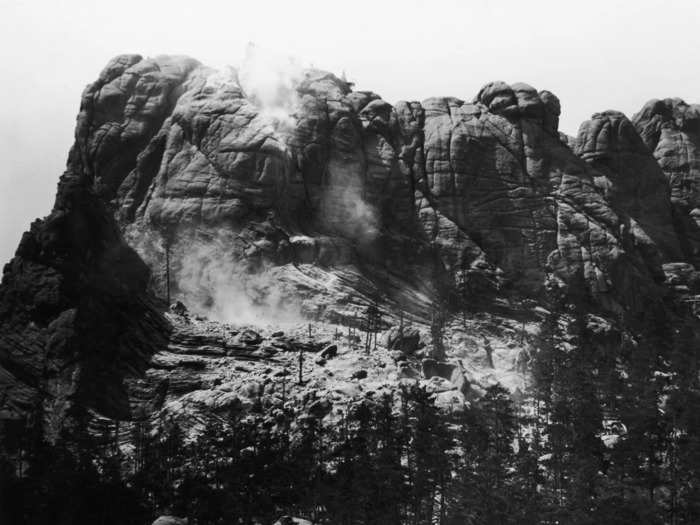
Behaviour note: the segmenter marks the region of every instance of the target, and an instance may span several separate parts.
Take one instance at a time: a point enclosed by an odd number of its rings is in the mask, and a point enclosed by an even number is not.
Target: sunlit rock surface
[[[215,322],[194,316],[169,313],[167,317],[173,328],[168,345],[153,355],[145,375],[127,380],[131,411],[137,418],[155,414],[166,420],[176,419],[186,428],[201,429],[211,414],[225,414],[232,410],[262,410],[271,415],[276,410],[291,406],[332,423],[342,418],[352,404],[368,398],[379,399],[385,394],[393,394],[398,400],[401,386],[419,385],[436,395],[436,403],[449,410],[461,410],[470,399],[478,398],[488,386],[499,383],[514,391],[526,389],[525,369],[534,349],[539,319],[535,314],[522,322],[494,314],[453,320],[444,328],[448,351],[444,362],[430,358],[430,329],[418,319],[406,320],[402,330],[406,333],[416,333],[419,347],[408,351],[390,349],[381,333],[369,347],[365,346],[365,334],[350,322],[347,326],[325,322],[305,323],[278,323],[267,326]]]

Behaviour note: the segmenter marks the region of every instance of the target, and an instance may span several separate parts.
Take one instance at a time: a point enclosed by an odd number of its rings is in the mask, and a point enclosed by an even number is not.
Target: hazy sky
[[[0,0],[0,266],[12,256],[20,237],[33,219],[48,214],[70,145],[82,88],[93,80],[111,56],[132,51],[149,57],[160,54],[188,54],[215,68],[241,62],[247,42],[297,57],[302,63],[345,74],[359,89],[373,90],[392,103],[400,99],[421,100],[430,96],[451,95],[468,100],[489,80],[522,81],[557,94],[562,103],[561,129],[575,135],[580,123],[598,110],[619,109],[631,117],[648,99],[678,96],[689,102],[700,102],[700,4],[695,0],[589,0],[585,2],[561,0],[441,0],[421,1],[313,0],[179,1],[173,0],[63,1]]]

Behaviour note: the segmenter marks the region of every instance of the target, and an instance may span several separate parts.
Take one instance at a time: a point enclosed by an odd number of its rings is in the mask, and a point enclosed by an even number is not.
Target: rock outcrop
[[[248,95],[235,76],[224,77],[185,59],[138,60],[120,57],[86,94],[83,115],[114,99],[127,101],[122,111],[97,111],[105,118],[100,127],[125,144],[143,144],[132,170],[126,164],[98,176],[104,187],[116,187],[112,201],[128,238],[153,269],[162,257],[153,245],[169,243],[178,261],[207,234],[221,240],[215,259],[257,267],[265,260],[274,264],[311,263],[327,266],[371,264],[405,276],[408,285],[429,281],[468,282],[470,289],[510,287],[531,294],[579,281],[610,308],[619,308],[630,299],[630,287],[648,289],[662,275],[656,246],[672,261],[680,252],[669,224],[669,211],[658,170],[650,166],[649,184],[636,186],[635,202],[616,202],[627,192],[626,175],[612,176],[619,188],[606,200],[596,186],[601,174],[575,156],[558,135],[559,99],[524,84],[491,83],[484,87],[471,104],[452,97],[400,103],[393,107],[371,92],[352,92],[349,84],[328,73],[311,70],[296,84],[296,112],[280,121]],[[145,116],[133,120],[127,117],[143,95],[137,87],[151,82],[157,95],[143,103]],[[94,151],[103,142],[88,132],[85,141]],[[178,269],[175,261],[176,287],[187,268]],[[92,157],[110,157],[108,146]],[[163,122],[158,131],[151,128],[155,121]],[[580,153],[590,162],[593,152]],[[628,216],[638,217],[629,228]]]
[[[276,354],[309,351],[277,337],[268,344],[244,334],[203,337],[163,313],[166,294],[183,301],[195,314],[248,325],[252,314],[264,322],[314,320],[348,328],[348,347],[360,342],[351,330],[384,331],[388,342],[380,364],[396,381],[420,379],[419,360],[431,356],[422,341],[438,310],[464,317],[446,323],[455,350],[438,364],[451,373],[432,371],[446,405],[473,394],[484,378],[521,387],[537,315],[525,322],[515,310],[559,300],[580,301],[610,318],[622,319],[675,290],[665,285],[665,268],[677,287],[697,279],[693,265],[700,241],[696,231],[699,112],[677,100],[650,102],[632,122],[617,112],[596,113],[575,139],[558,133],[559,99],[525,84],[488,83],[471,102],[445,97],[390,105],[373,92],[353,92],[351,84],[329,73],[311,69],[280,91],[287,103],[270,108],[233,73],[218,73],[189,58],[124,56],[113,59],[83,95],[74,144],[52,214],[33,225],[4,271],[0,299],[0,416],[19,417],[41,401],[56,430],[74,401],[110,417],[124,419],[151,415],[192,399],[218,406],[243,396],[223,388],[223,370],[245,383],[246,367],[237,361],[292,363]],[[368,363],[359,359],[347,372],[352,398],[358,381],[378,380]],[[348,360],[335,354],[324,356],[315,373],[326,375]],[[379,303],[385,324],[363,319],[367,306]],[[480,308],[507,318],[497,326],[474,316]],[[278,369],[260,364],[253,368],[270,383]],[[397,336],[399,311],[415,326]]]
[[[146,291],[149,277],[149,269],[136,253],[126,244],[106,204],[93,189],[94,179],[84,171],[76,149],[71,152],[68,169],[61,179],[54,209],[47,218],[33,222],[30,232],[25,233],[13,259],[4,267],[0,298],[0,382],[3,399],[0,414],[5,417],[15,417],[41,406],[51,432],[56,432],[73,402],[77,400],[112,417],[130,418],[129,401],[123,382],[125,376],[143,373],[151,357],[167,340],[169,326]]]
[[[575,151],[597,171],[596,182],[608,202],[616,209],[624,213],[626,228],[638,230],[636,237],[640,244],[648,240],[643,247],[649,260],[657,250],[664,261],[677,261],[683,258],[679,241],[674,228],[673,213],[670,197],[670,187],[663,172],[631,122],[624,114],[613,110],[594,114],[590,120],[582,124],[576,143]]]
[[[675,210],[675,220],[686,255],[696,262],[700,247],[700,106],[687,104],[681,99],[650,100],[632,119],[635,127],[646,145],[650,149],[666,177],[671,190],[671,201]]]

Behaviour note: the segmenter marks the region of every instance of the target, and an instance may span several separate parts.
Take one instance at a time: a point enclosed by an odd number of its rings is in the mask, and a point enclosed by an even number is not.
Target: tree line
[[[97,430],[87,413],[76,407],[60,439],[54,445],[44,441],[40,424],[27,423],[3,428],[0,467],[0,522],[9,524],[148,523],[161,513],[187,517],[190,524],[269,524],[283,514],[305,517],[315,523],[423,525],[500,524],[675,524],[700,522],[700,394],[697,328],[692,320],[651,304],[637,320],[637,336],[621,333],[618,340],[602,342],[585,310],[559,306],[543,323],[532,365],[533,383],[522,404],[516,404],[508,391],[496,385],[466,406],[449,411],[437,408],[430,393],[418,386],[404,387],[392,395],[361,400],[331,415],[332,423],[286,405],[211,415],[195,438],[173,420],[131,423],[128,430],[109,425]]]

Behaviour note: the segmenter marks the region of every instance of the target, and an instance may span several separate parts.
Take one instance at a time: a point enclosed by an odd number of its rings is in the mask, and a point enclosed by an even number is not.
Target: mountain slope
[[[194,312],[234,326],[319,323],[321,332],[362,328],[369,305],[377,304],[382,318],[376,331],[414,325],[424,347],[408,357],[404,378],[430,379],[443,360],[450,367],[444,378],[468,398],[496,381],[524,389],[543,318],[566,303],[598,315],[608,336],[639,331],[639,316],[653,304],[662,305],[696,293],[692,194],[682,189],[676,172],[693,169],[693,121],[680,102],[652,103],[631,121],[614,111],[594,115],[570,144],[558,135],[559,100],[552,93],[521,84],[489,83],[469,102],[450,97],[389,104],[372,92],[353,92],[351,84],[325,71],[305,70],[270,103],[234,72],[216,72],[189,58],[124,56],[113,59],[83,95],[74,144],[52,214],[33,225],[5,270],[0,291],[0,369],[3,417],[22,417],[41,403],[55,435],[73,402],[111,418],[125,419],[156,414],[173,395],[184,396],[208,383],[201,365],[172,366],[157,402],[140,404],[132,386],[158,368],[177,338],[161,302],[167,295],[183,301]],[[184,371],[189,388],[178,390],[176,376]],[[386,333],[380,348],[392,346]]]

